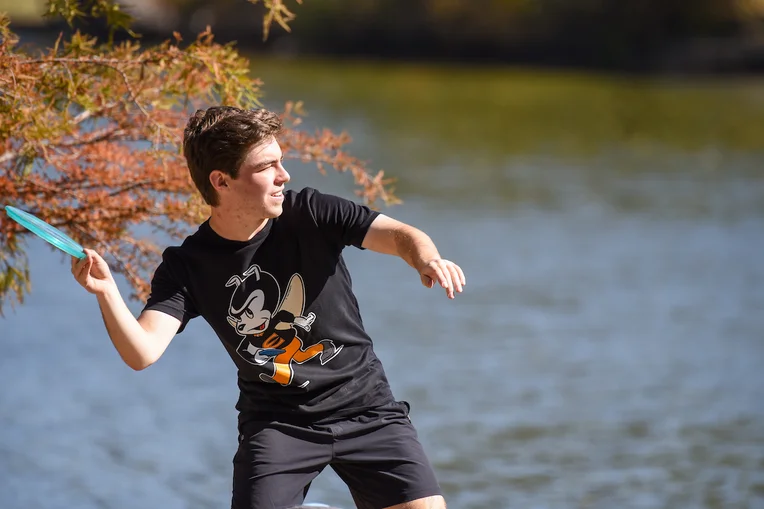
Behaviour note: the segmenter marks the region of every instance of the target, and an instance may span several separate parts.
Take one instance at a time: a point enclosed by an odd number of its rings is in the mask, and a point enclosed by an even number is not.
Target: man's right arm
[[[126,364],[136,371],[144,369],[159,359],[177,332],[181,324],[180,320],[162,312],[151,310],[145,311],[136,319],[128,308],[121,295],[106,263],[95,251],[85,249],[86,257],[78,262],[73,258],[72,265],[72,272],[76,279],[86,290],[96,295],[107,331],[116,349]]]

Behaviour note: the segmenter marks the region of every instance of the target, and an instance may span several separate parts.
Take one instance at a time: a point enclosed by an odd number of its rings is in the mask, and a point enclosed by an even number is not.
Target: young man
[[[433,242],[423,232],[350,201],[309,189],[297,192],[284,190],[290,178],[282,163],[282,152],[276,138],[282,126],[278,116],[266,110],[247,111],[229,107],[217,107],[195,113],[184,132],[184,152],[193,181],[212,211],[210,217],[178,247],[167,248],[152,280],[151,296],[137,319],[129,312],[102,257],[87,248],[85,259],[72,263],[72,273],[82,286],[96,295],[108,333],[124,362],[138,371],[156,362],[173,338],[193,318],[200,315],[213,327],[238,369],[239,446],[234,458],[233,509],[282,509],[302,503],[312,480],[329,464],[345,480],[359,509],[407,509],[446,508],[439,486],[408,416],[408,403],[395,401],[381,364],[364,329],[341,250],[348,245],[399,256],[418,272],[424,286],[440,285],[451,299],[466,285],[463,272],[457,265],[441,258]]]

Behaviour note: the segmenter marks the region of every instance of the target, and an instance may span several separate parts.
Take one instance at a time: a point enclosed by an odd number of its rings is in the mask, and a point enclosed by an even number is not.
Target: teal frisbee
[[[81,259],[86,257],[82,246],[60,230],[31,214],[11,206],[5,206],[5,211],[9,217],[36,235],[57,248],[74,257]]]

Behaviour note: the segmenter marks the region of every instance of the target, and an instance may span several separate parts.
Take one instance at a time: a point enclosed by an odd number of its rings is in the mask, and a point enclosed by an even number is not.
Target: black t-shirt
[[[240,394],[237,409],[249,418],[307,420],[318,422],[344,417],[394,401],[383,367],[373,351],[372,342],[364,328],[348,271],[342,256],[343,247],[352,245],[359,248],[370,225],[378,213],[348,200],[307,188],[299,192],[286,191],[282,216],[271,220],[250,241],[234,241],[221,238],[206,221],[178,247],[167,248],[152,280],[150,296],[144,310],[158,310],[181,320],[180,333],[190,319],[200,315],[211,325],[237,366]]]

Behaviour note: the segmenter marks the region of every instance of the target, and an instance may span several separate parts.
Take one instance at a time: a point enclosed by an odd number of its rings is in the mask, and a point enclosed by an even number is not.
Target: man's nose
[[[290,178],[291,178],[289,174],[283,165],[283,164],[279,163],[279,172],[277,176],[277,180],[278,179],[280,183],[285,183],[289,182]]]

